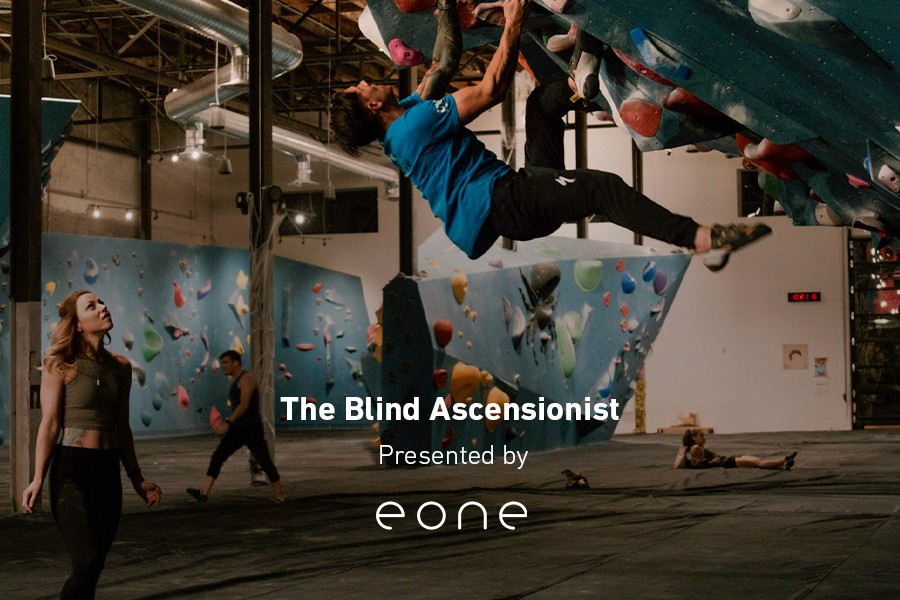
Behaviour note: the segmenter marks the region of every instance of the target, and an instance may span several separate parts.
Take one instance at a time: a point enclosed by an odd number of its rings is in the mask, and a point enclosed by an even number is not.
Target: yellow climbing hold
[[[509,403],[510,400],[508,395],[497,387],[494,387],[489,391],[486,402],[485,411],[492,410],[497,410],[495,409],[490,409],[491,405],[495,405],[499,406],[499,414],[502,415],[503,411],[503,406]],[[485,419],[485,426],[489,432],[493,432],[502,421],[502,416],[495,419]]]
[[[450,386],[451,390],[451,394],[455,401],[460,401],[468,397],[472,396],[480,384],[481,378],[481,371],[476,367],[459,361],[452,369]]]
[[[451,279],[451,284],[454,297],[458,304],[462,304],[465,298],[467,291],[467,277],[464,271],[459,270],[455,270],[455,272]]]
[[[235,280],[236,285],[242,290],[246,290],[249,279],[242,269],[241,269]]]

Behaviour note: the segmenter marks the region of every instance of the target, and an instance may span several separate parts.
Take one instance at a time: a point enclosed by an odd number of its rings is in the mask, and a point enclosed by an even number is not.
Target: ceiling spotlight
[[[173,163],[177,163],[179,160],[179,156],[178,154],[175,154],[171,155],[171,160]]]
[[[210,108],[208,120],[208,128],[214,130],[219,130],[224,129],[226,116],[225,111],[221,106],[213,105]]]
[[[101,214],[100,208],[95,206],[92,210],[91,214],[93,218],[98,219],[100,218]]]
[[[128,221],[132,221],[134,217],[134,213],[132,209],[127,209],[124,215],[126,220]]]
[[[227,156],[222,155],[219,159],[218,173],[222,175],[228,175],[232,173],[232,164],[230,160]]]
[[[306,218],[304,217],[306,216],[301,213],[299,213],[294,216],[294,221],[297,225],[301,225],[305,223]]]

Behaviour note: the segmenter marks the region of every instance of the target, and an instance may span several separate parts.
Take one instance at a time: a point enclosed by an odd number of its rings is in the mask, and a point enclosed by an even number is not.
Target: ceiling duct
[[[169,94],[165,100],[166,114],[175,121],[184,121],[215,102],[218,81],[218,98],[220,103],[244,93],[248,84],[249,11],[227,0],[120,0],[125,4],[144,11],[197,32],[228,46],[231,50],[232,62],[205,76]],[[303,55],[300,39],[274,23],[272,29],[272,50],[273,78],[285,73],[300,65]]]
[[[249,117],[225,109],[217,105],[244,92],[246,87],[247,48],[249,44],[249,11],[226,0],[123,0],[121,2],[198,32],[229,46],[232,50],[232,62],[183,87],[168,94],[165,100],[166,113],[172,120],[198,122],[236,138],[249,140]],[[273,130],[273,148],[296,157],[303,153],[347,171],[386,182],[392,188],[398,184],[399,176],[396,170],[352,157],[334,150],[307,136],[276,126]],[[298,66],[302,59],[301,41],[278,25],[272,25],[273,76],[278,76]]]
[[[333,149],[311,138],[276,126],[273,127],[272,138],[273,148],[296,157],[302,154],[323,161],[343,170],[393,184],[399,183],[399,175],[396,169],[379,165],[349,156]],[[244,140],[249,140],[249,118],[239,113],[220,108],[217,112],[215,108],[209,108],[194,115],[193,119],[208,126],[210,118],[220,119],[224,116],[224,126],[221,131],[229,136]]]

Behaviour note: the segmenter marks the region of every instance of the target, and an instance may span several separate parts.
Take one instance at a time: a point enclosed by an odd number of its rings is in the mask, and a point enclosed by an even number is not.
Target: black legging
[[[117,531],[122,511],[122,494],[119,463],[120,451],[57,446],[51,467],[50,477],[51,511],[71,557],[72,570],[60,594],[60,599],[92,599],[109,550]]]
[[[242,426],[233,424],[228,430],[214,451],[208,468],[207,475],[215,479],[219,476],[222,466],[227,459],[242,446],[246,445],[266,474],[272,484],[280,480],[279,474],[270,456],[266,442],[262,422]]]

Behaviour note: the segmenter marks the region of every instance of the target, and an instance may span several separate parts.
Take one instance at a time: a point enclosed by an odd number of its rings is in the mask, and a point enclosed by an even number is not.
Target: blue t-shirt
[[[461,125],[455,100],[451,95],[435,100],[426,101],[416,93],[399,102],[405,113],[390,125],[382,142],[385,153],[423,195],[435,215],[443,221],[446,234],[453,243],[471,257],[476,239],[490,209],[494,182],[513,171],[484,146],[473,133]]]

